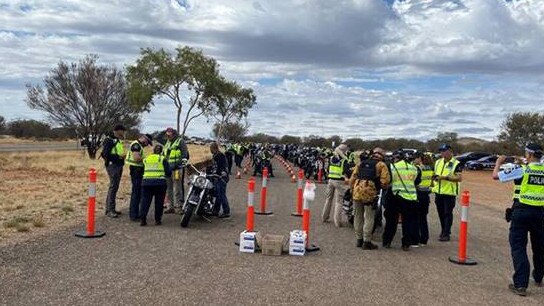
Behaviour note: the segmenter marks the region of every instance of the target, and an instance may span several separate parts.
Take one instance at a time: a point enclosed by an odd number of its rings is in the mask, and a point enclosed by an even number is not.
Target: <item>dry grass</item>
[[[36,139],[16,138],[11,136],[5,135],[0,135],[0,145],[4,144],[8,145],[17,144],[23,144],[44,143],[58,143],[67,144],[71,143],[75,144],[77,142],[74,140],[57,141],[40,140]]]
[[[34,227],[40,228],[45,226],[45,221],[44,223],[43,215],[40,215],[35,217],[32,223]]]
[[[0,239],[12,236],[17,232],[26,232],[30,230],[29,225],[37,229],[44,227],[48,229],[59,226],[68,225],[85,220],[88,182],[88,170],[92,167],[97,170],[97,214],[102,214],[108,185],[108,180],[102,160],[91,160],[84,156],[82,152],[72,151],[61,151],[57,152],[0,153],[0,218]],[[128,168],[125,168],[117,202],[121,208],[128,206],[131,185]],[[192,163],[203,161],[211,157],[208,146],[201,146],[189,145]]]

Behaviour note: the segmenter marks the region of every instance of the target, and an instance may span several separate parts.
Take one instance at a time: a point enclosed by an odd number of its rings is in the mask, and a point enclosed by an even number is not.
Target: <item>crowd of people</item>
[[[383,248],[390,248],[397,230],[398,223],[402,223],[402,235],[401,244],[402,250],[408,251],[412,248],[426,246],[430,238],[427,216],[429,212],[432,194],[434,194],[435,204],[440,223],[440,233],[436,239],[441,242],[450,241],[454,210],[462,181],[462,166],[454,156],[451,145],[443,144],[438,148],[439,156],[429,152],[423,153],[400,149],[389,155],[381,148],[363,151],[357,158],[347,145],[342,144],[333,150],[292,146],[281,146],[279,152],[287,159],[304,169],[309,166],[315,170],[320,163],[326,163],[328,179],[325,201],[322,212],[322,222],[329,223],[331,218],[335,226],[340,227],[353,223],[356,241],[355,245],[365,250],[374,250],[379,247],[372,240],[377,228],[385,221],[383,228],[382,243]],[[497,160],[492,177],[503,182],[514,182],[512,206],[506,209],[505,218],[510,224],[509,239],[514,270],[513,281],[509,286],[510,291],[525,297],[531,276],[536,286],[542,287],[544,275],[544,176],[543,149],[539,144],[531,143],[524,148],[525,156],[518,160],[516,164],[505,167],[506,156],[500,156]],[[528,237],[530,237],[533,256],[533,267],[532,272],[527,252]]]
[[[101,158],[103,158],[110,182],[106,198],[105,215],[111,218],[118,218],[122,213],[116,209],[116,197],[121,181],[124,165],[128,164],[129,168],[132,186],[129,210],[130,221],[139,222],[141,226],[147,226],[147,217],[150,206],[154,199],[155,225],[161,225],[163,213],[168,214],[178,213],[183,214],[183,207],[185,195],[184,183],[185,179],[185,167],[188,163],[190,158],[189,151],[182,137],[172,128],[165,129],[166,143],[153,145],[153,137],[149,134],[143,134],[138,139],[131,142],[127,151],[123,144],[126,129],[121,125],[116,125],[111,134],[107,136],[102,148]],[[212,144],[210,148],[213,164],[207,171],[211,174],[215,174],[214,187],[216,198],[214,210],[214,215],[220,218],[230,218],[230,209],[226,193],[228,178],[228,164],[226,155],[219,148],[217,144]],[[152,153],[146,156],[144,150],[145,146],[153,146]],[[165,198],[169,201],[164,211]]]
[[[426,246],[430,238],[428,219],[432,193],[440,223],[440,233],[437,238],[440,242],[450,241],[454,210],[462,181],[462,166],[454,156],[451,145],[443,144],[438,149],[440,155],[400,149],[388,155],[381,147],[356,153],[343,143],[333,149],[304,147],[299,145],[268,145],[245,143],[226,144],[224,153],[215,142],[210,147],[213,164],[209,171],[218,177],[214,181],[215,203],[213,215],[223,218],[230,218],[230,206],[226,195],[227,183],[235,165],[237,177],[244,168],[244,158],[250,158],[250,164],[254,170],[253,175],[262,174],[264,166],[268,169],[270,176],[274,176],[272,159],[276,153],[304,171],[306,178],[321,178],[327,181],[325,196],[321,217],[323,223],[332,222],[337,227],[353,225],[355,237],[355,246],[367,251],[380,248],[372,241],[378,227],[383,227],[382,247],[391,248],[398,225],[402,224],[401,247],[403,251]],[[170,127],[165,132],[167,140],[164,145],[156,144],[151,155],[145,156],[144,147],[153,145],[153,137],[146,133],[131,143],[127,153],[123,145],[125,127],[118,125],[104,143],[102,154],[110,181],[106,202],[106,216],[116,218],[121,214],[116,209],[116,196],[122,176],[124,164],[128,164],[132,186],[129,213],[130,220],[139,221],[142,226],[147,225],[147,215],[153,198],[155,202],[155,224],[160,226],[165,202],[168,198],[168,206],[164,213],[183,213],[185,168],[189,159],[189,152],[182,138]],[[537,144],[528,144],[525,149],[525,163],[503,169],[506,157],[499,157],[493,173],[493,178],[505,182],[514,181],[513,204],[506,212],[506,220],[511,222],[509,238],[514,268],[513,283],[509,286],[510,290],[519,295],[525,295],[531,274],[536,285],[541,286],[544,275],[544,179],[543,148]],[[526,249],[529,233],[533,252],[533,269],[531,273]]]

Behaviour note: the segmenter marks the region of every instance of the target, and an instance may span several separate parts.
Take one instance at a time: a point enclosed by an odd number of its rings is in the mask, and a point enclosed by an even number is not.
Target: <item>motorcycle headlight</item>
[[[205,188],[207,179],[203,177],[197,177],[195,181],[194,186],[198,188]]]

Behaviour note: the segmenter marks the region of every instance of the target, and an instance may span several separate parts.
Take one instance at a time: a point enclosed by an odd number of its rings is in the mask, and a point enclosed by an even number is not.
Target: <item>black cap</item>
[[[526,145],[525,149],[527,152],[534,153],[542,153],[543,149],[542,148],[539,144],[534,143],[530,143]]]
[[[119,124],[115,125],[113,129],[114,131],[118,131],[123,130],[121,131],[126,131],[126,129],[122,124]]]
[[[452,149],[452,147],[448,144],[443,144],[439,147],[438,151],[439,149],[439,152],[442,152],[447,151]]]
[[[152,142],[153,138],[152,135],[148,134],[145,134],[144,136],[147,140],[148,141],[148,145],[152,146]]]

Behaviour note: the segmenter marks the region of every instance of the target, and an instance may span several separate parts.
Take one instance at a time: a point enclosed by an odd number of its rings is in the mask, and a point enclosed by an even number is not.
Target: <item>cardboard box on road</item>
[[[285,239],[283,235],[273,235],[267,234],[262,237],[262,242],[261,246],[262,252],[263,255],[278,256],[282,254],[284,243],[285,245]]]

